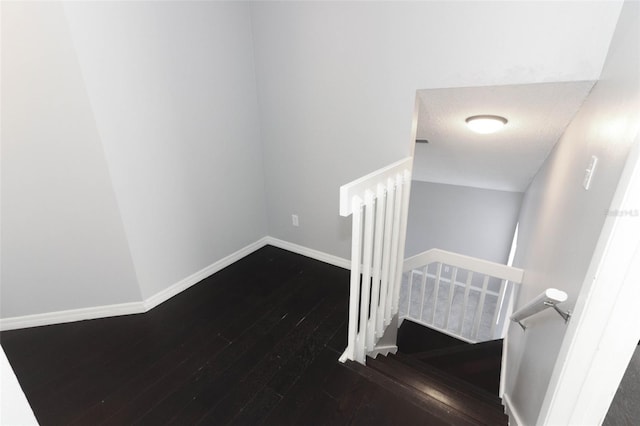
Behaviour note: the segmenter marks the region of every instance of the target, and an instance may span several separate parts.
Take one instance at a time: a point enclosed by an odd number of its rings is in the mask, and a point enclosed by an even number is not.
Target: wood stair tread
[[[486,391],[486,390],[474,385],[466,380],[455,376],[435,367],[420,361],[412,356],[400,353],[390,356],[418,371],[422,374],[440,382],[448,384],[459,391],[470,395],[491,405],[497,406],[501,406],[501,399],[496,395]]]
[[[483,397],[481,393],[470,389],[468,384],[464,384],[452,377],[445,377],[445,373],[436,373],[428,368],[424,370],[415,368],[408,360],[397,356],[389,356],[376,359],[367,358],[367,365],[406,387],[412,388],[416,391],[449,406],[453,411],[457,411],[481,424],[495,425],[506,424],[508,420],[503,411],[502,405],[494,400],[490,401]]]
[[[422,392],[418,391],[414,388],[369,366],[362,365],[354,361],[348,361],[344,364],[346,366],[371,382],[376,384],[420,408],[441,419],[443,424],[459,426],[474,426],[486,424],[468,416],[452,408],[447,404]]]
[[[418,353],[448,347],[454,347],[468,344],[464,341],[424,326],[414,322],[409,319],[404,319],[398,330],[397,345],[404,353]]]
[[[499,387],[499,373],[501,368],[502,348],[502,339],[493,341],[456,347],[446,348],[410,355],[420,361],[475,385],[494,395],[498,395]]]
[[[441,348],[422,352],[412,353],[411,356],[421,360],[425,360],[438,357],[473,352],[476,357],[479,353],[486,352],[490,352],[499,349],[501,350],[503,342],[502,339],[495,340],[473,344],[469,343],[465,343],[460,345]]]

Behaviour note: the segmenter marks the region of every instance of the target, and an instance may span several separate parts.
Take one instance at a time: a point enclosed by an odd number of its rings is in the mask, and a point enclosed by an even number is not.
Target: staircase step
[[[501,404],[488,401],[484,398],[479,397],[477,390],[470,389],[468,385],[462,384],[450,377],[446,378],[441,372],[437,374],[427,369],[427,373],[422,369],[414,368],[407,360],[397,356],[387,356],[374,359],[368,358],[367,365],[404,386],[419,392],[450,407],[450,410],[458,412],[480,424],[495,425],[508,425],[508,419],[504,412]]]
[[[484,389],[473,384],[463,379],[425,363],[413,357],[413,355],[408,355],[400,353],[390,356],[418,371],[422,374],[440,382],[453,387],[460,392],[463,392],[492,406],[501,407],[502,405],[501,399],[495,394],[489,392]]]
[[[347,361],[344,365],[356,372],[371,382],[376,384],[420,408],[441,419],[443,425],[470,426],[475,426],[485,424],[474,419],[452,408],[447,404],[397,380],[372,368],[365,366],[353,361]],[[366,363],[370,363],[371,358],[368,358]]]
[[[447,348],[421,353],[411,354],[417,359],[432,366],[473,384],[497,396],[499,389],[502,349],[502,340],[493,341],[452,348]]]
[[[494,355],[498,350],[500,355],[501,353],[503,343],[502,339],[501,339],[473,344],[464,342],[466,343],[460,345],[441,348],[420,352],[411,353],[412,356],[418,359],[423,360],[445,356],[453,355],[472,351],[483,352],[490,352]]]
[[[454,347],[467,344],[466,342],[414,322],[408,319],[404,319],[398,330],[397,345],[404,353],[416,353],[423,352],[450,347]]]

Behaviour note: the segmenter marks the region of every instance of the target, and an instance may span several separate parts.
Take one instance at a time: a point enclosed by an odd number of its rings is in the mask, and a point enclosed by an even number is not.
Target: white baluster
[[[442,263],[438,262],[437,265],[436,276],[435,280],[434,289],[432,293],[433,301],[431,319],[430,324],[435,324],[435,318],[437,305],[439,288],[441,276],[442,267]]]
[[[461,320],[459,325],[458,334],[462,335],[464,321],[465,321],[466,314],[468,307],[468,301],[471,284],[473,275],[473,271],[468,271],[464,294],[464,299],[463,303]]]
[[[369,333],[369,319],[371,288],[372,253],[373,247],[374,203],[374,199],[372,191],[366,191],[365,196],[365,211],[364,234],[363,259],[363,266],[361,290],[360,327],[360,331],[363,338],[362,340],[368,351],[373,350],[373,335]]]
[[[504,299],[505,289],[506,291],[506,285],[507,281],[503,279],[501,282],[499,294],[497,300],[492,322],[491,327],[490,335],[492,339],[496,338],[495,335],[495,329],[498,321],[502,306],[502,303]]]
[[[453,302],[457,272],[458,268],[457,267],[453,267],[449,288],[448,302],[446,306],[445,323],[444,328],[447,329],[449,328],[450,314]]]
[[[390,317],[394,315],[397,311],[396,287],[399,287],[398,278],[397,273],[402,271],[403,259],[399,259],[400,224],[400,220],[402,203],[402,197],[403,189],[401,179],[396,176],[396,192],[394,201],[393,212],[392,238],[391,249],[391,260],[389,276],[389,293],[391,309]]]
[[[473,331],[472,336],[473,339],[476,340],[481,321],[485,300],[489,279],[490,278],[487,274],[484,279],[481,293],[480,297],[474,317]]]
[[[389,296],[389,282],[391,275],[391,269],[392,259],[391,255],[393,218],[393,207],[395,195],[395,189],[394,182],[390,177],[387,181],[387,190],[385,214],[385,227],[383,255],[383,262],[381,290],[382,303],[384,307],[384,326],[389,325],[391,320],[391,304],[392,300]]]
[[[424,268],[421,283],[422,287],[422,291],[420,300],[421,300],[419,315],[418,319],[422,320],[423,314],[423,310],[425,302],[425,295],[427,279],[428,266],[427,264]]]
[[[382,255],[382,247],[384,227],[385,189],[383,184],[377,185],[375,228],[374,254],[373,263],[373,269],[371,315],[370,323],[371,325],[370,333],[375,336],[374,343],[382,336],[383,330],[378,328],[382,324],[379,320],[383,315],[383,308],[380,302],[380,290]]]
[[[350,287],[349,322],[348,327],[348,346],[345,352],[348,359],[355,360],[361,358],[363,363],[365,358],[360,356],[356,357],[356,342],[358,338],[358,331],[357,327],[358,317],[358,309],[360,302],[360,263],[362,244],[362,218],[363,214],[362,205],[362,200],[358,197],[353,197],[352,218],[352,237],[351,260]]]
[[[402,187],[402,199],[401,212],[398,219],[400,222],[399,230],[398,253],[398,267],[395,278],[397,285],[394,297],[394,315],[398,312],[399,302],[399,284],[401,280],[402,272],[402,266],[404,262],[404,255],[406,239],[409,203],[411,176],[411,172],[405,169],[401,174],[400,180]]]
[[[412,271],[409,271],[408,286],[408,290],[407,311],[407,316],[411,318],[411,311],[410,313],[411,306],[412,292],[413,282],[414,270],[410,270]]]

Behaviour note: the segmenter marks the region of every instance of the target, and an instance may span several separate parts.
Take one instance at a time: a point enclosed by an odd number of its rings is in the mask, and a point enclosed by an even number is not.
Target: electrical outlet
[[[298,227],[299,225],[299,220],[298,215],[294,214],[292,214],[292,224],[294,227]]]

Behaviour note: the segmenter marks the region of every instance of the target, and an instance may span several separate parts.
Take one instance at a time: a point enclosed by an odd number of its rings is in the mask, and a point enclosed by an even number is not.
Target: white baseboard
[[[146,311],[144,307],[144,303],[141,301],[109,305],[60,311],[6,318],[0,320],[0,331],[49,325],[116,316],[142,313]]]
[[[335,256],[272,237],[266,236],[221,259],[142,301],[60,311],[0,319],[0,331],[64,323],[116,316],[143,313],[148,311],[206,278],[266,245],[270,245],[346,269],[350,269],[350,261],[346,259]]]
[[[167,300],[218,271],[266,245],[267,237],[263,237],[259,240],[244,247],[228,256],[221,259],[180,281],[142,301],[60,311],[0,319],[0,331],[57,324],[123,315],[145,313]]]
[[[276,238],[272,237],[266,237],[266,244],[270,245],[308,257],[317,260],[346,269],[350,269],[351,265],[350,260],[312,249]]]
[[[152,309],[162,303],[208,277],[266,245],[268,237],[264,237],[259,240],[242,248],[239,250],[227,256],[200,270],[165,289],[151,296],[144,301],[145,312]]]
[[[526,426],[519,414],[513,405],[508,394],[504,393],[502,397],[502,400],[505,407],[505,412],[509,418],[509,426]]]

